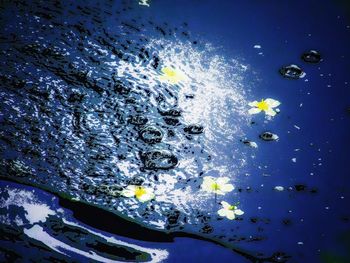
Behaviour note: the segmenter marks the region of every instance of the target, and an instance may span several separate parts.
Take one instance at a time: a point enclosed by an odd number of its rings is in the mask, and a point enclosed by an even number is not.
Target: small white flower
[[[224,177],[216,178],[210,176],[206,176],[203,178],[203,182],[201,186],[204,191],[215,193],[219,195],[223,195],[228,192],[231,192],[234,188],[235,187],[231,184],[227,184],[230,179],[228,177]]]
[[[221,204],[223,207],[222,209],[218,210],[218,214],[223,217],[226,217],[231,220],[235,219],[235,215],[243,215],[244,213],[243,211],[239,209],[235,206],[228,203],[224,201],[222,201]]]
[[[121,194],[126,197],[136,197],[139,201],[144,202],[148,201],[154,198],[154,196],[153,189],[141,186],[135,185],[129,185],[123,190],[122,190]]]
[[[275,109],[272,109],[277,107],[281,104],[279,101],[269,98],[268,98],[264,100],[262,99],[260,102],[256,101],[250,102],[248,105],[254,108],[249,109],[249,114],[256,114],[262,112],[260,111],[264,111],[266,115],[271,116],[275,116],[278,111],[278,109],[274,110]]]

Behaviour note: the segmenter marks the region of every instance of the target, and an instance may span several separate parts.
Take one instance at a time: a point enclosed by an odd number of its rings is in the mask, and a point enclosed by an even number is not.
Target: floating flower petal
[[[149,7],[150,6],[149,1],[150,0],[140,0],[139,3],[139,5],[141,5]]]
[[[226,217],[231,220],[235,219],[236,215],[243,215],[244,213],[243,211],[237,208],[237,206],[231,205],[228,203],[224,201],[222,201],[221,204],[223,208],[219,210],[218,209],[218,214],[223,217]]]
[[[153,189],[141,186],[133,185],[128,185],[121,193],[123,196],[128,197],[136,197],[139,201],[144,202],[148,201],[154,198],[154,196]]]
[[[205,191],[213,193],[220,195],[224,195],[225,193],[230,192],[234,189],[234,186],[232,184],[228,184],[228,181],[231,180],[227,177],[224,177],[216,178],[209,176],[207,176],[203,178],[202,189]]]

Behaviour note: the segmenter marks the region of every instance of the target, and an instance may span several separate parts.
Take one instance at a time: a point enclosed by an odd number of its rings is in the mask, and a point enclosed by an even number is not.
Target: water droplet
[[[321,56],[319,52],[314,50],[309,50],[311,51],[308,51],[302,54],[301,58],[306,62],[311,63],[318,63],[322,60],[321,57]]]
[[[200,134],[202,133],[204,129],[203,126],[202,126],[198,124],[191,124],[193,125],[189,125],[186,127],[184,129],[185,132],[191,134]]]
[[[306,74],[301,68],[296,65],[292,64],[291,65],[282,67],[279,71],[282,76],[286,78],[295,79],[303,78]]]
[[[141,130],[140,135],[141,139],[145,142],[149,144],[152,144],[161,142],[163,135],[162,131],[156,127],[152,126],[149,126]]]
[[[259,135],[259,136],[262,140],[267,141],[274,141],[278,140],[279,137],[277,137],[279,136],[270,132],[265,132]]]

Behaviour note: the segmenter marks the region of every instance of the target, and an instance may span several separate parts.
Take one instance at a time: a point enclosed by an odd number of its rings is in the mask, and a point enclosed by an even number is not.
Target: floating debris
[[[279,72],[283,77],[293,79],[299,79],[305,77],[306,73],[299,67],[297,65],[291,64],[292,65],[282,67],[279,71]]]
[[[275,134],[270,132],[265,132],[259,135],[259,136],[262,140],[267,141],[275,141],[279,139],[278,135]]]
[[[311,63],[318,63],[322,60],[321,58],[321,54],[317,51],[313,50],[309,50],[311,51],[308,51],[302,54],[301,58],[306,62]]]

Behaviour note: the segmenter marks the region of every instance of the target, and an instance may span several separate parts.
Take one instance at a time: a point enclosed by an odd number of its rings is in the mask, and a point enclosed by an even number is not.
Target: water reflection
[[[84,261],[91,260],[95,260],[101,262],[115,262],[126,261],[149,262],[160,262],[164,260],[168,257],[168,252],[163,249],[153,249],[133,244],[132,241],[123,241],[113,236],[95,230],[75,220],[70,211],[60,207],[57,198],[51,195],[34,188],[21,186],[13,183],[8,183],[1,180],[0,189],[0,202],[1,244],[3,256],[8,260],[17,258],[21,258],[25,261],[33,260],[36,261],[46,260],[50,258],[63,259],[70,258],[75,261],[79,258]],[[39,248],[44,249],[45,253],[37,253],[34,248]],[[24,249],[26,253],[21,253]],[[28,250],[32,250],[27,254]]]

